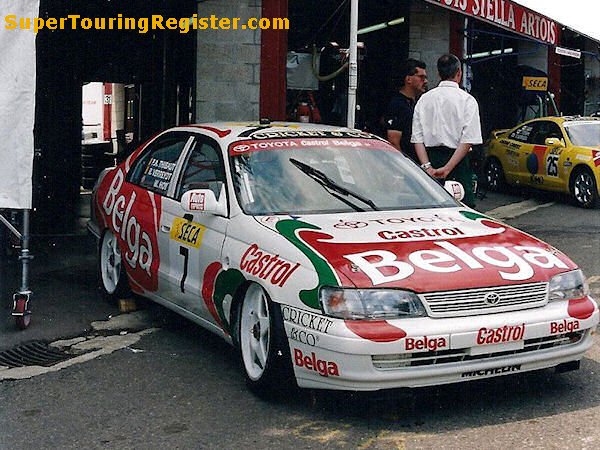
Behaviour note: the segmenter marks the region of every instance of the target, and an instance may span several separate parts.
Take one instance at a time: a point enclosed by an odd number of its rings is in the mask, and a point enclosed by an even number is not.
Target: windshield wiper
[[[373,201],[342,186],[331,179],[323,172],[313,167],[293,158],[289,158],[289,161],[304,173],[323,186],[329,193],[350,206],[357,211],[365,211],[363,209],[334,193],[334,192],[357,199],[371,207],[374,210],[380,210]]]

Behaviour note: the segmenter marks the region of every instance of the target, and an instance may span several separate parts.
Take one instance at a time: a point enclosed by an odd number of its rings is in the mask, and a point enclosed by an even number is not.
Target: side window
[[[159,138],[153,142],[140,158],[135,162],[129,176],[129,181],[158,194],[165,196],[167,192],[180,156],[190,136],[184,133],[170,133]]]
[[[533,130],[530,143],[538,145],[545,145],[545,140],[548,138],[556,138],[563,139],[563,135],[561,131],[559,126],[555,123],[550,121],[542,121],[536,123],[537,127]]]
[[[184,192],[193,189],[212,189],[218,199],[220,191],[221,182],[225,182],[225,172],[220,147],[216,142],[203,137],[198,137],[193,146],[185,162],[180,181],[177,190],[176,199],[180,199]]]
[[[509,135],[509,138],[517,141],[525,143],[529,141],[528,140],[531,134],[533,128],[532,124],[528,124],[521,127],[520,127],[514,131]]]
[[[564,137],[559,125],[553,122],[549,122],[549,132],[547,136],[547,138],[555,138],[562,139],[564,143]]]

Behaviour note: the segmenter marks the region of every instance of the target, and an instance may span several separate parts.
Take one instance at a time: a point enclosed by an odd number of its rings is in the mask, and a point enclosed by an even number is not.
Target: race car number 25
[[[195,248],[199,248],[202,242],[202,238],[206,227],[198,223],[180,218],[175,218],[172,225],[170,233],[171,239],[188,246],[191,246]]]
[[[550,176],[554,177],[558,176],[558,167],[559,155],[548,155],[546,162],[546,171],[548,176]]]

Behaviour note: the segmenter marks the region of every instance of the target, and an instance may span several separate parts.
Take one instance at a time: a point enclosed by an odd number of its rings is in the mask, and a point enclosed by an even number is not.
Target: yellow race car
[[[550,191],[569,193],[577,205],[586,208],[591,208],[596,205],[599,195],[598,189],[600,177],[600,117],[545,117],[527,121],[509,130],[500,130],[492,132],[492,137],[487,146],[484,170],[484,180],[490,190],[496,191],[501,190],[504,184],[533,187]]]

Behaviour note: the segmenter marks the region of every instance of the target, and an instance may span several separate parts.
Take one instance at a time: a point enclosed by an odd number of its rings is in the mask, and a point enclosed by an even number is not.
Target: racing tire
[[[487,187],[489,191],[497,192],[501,190],[505,185],[505,177],[503,169],[501,164],[499,160],[494,157],[490,157],[486,163],[484,170],[484,180]]]
[[[574,170],[571,176],[569,185],[572,198],[576,205],[587,209],[594,208],[598,201],[598,193],[597,184],[594,175],[590,169],[586,167],[581,167]]]
[[[293,375],[289,346],[283,323],[280,305],[271,301],[268,295],[260,285],[253,283],[247,288],[242,301],[238,303],[238,309],[235,328],[236,332],[235,340],[241,365],[244,372],[246,383],[250,390],[262,397],[269,398],[277,398],[293,389],[296,385]]]
[[[131,293],[118,241],[116,237],[111,230],[105,230],[100,240],[98,250],[98,263],[97,267],[98,277],[98,286],[102,297],[110,303],[116,305],[120,299],[129,297]]]

